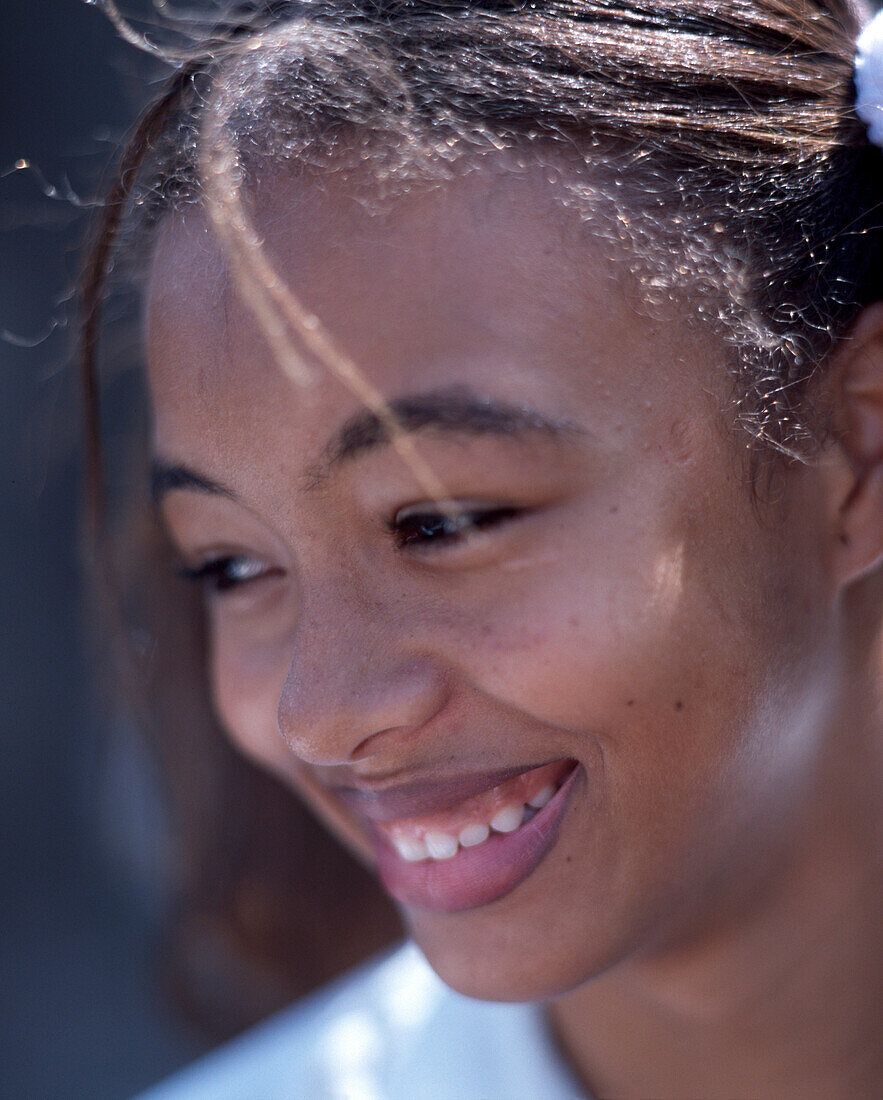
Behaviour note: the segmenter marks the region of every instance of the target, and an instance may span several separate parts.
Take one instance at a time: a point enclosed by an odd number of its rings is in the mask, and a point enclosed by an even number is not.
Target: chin
[[[470,913],[440,914],[406,910],[402,914],[409,932],[436,973],[452,990],[475,999],[504,1002],[534,1002],[554,999],[601,975],[631,952],[628,943],[575,906],[567,916],[550,914],[549,906],[517,905],[514,895]]]

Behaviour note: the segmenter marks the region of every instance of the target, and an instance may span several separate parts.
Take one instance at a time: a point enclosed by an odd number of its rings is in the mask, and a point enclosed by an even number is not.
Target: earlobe
[[[829,479],[833,533],[832,562],[838,583],[846,585],[878,567],[883,561],[883,301],[863,310],[835,358],[834,372],[838,382],[836,419],[840,457],[837,475]]]

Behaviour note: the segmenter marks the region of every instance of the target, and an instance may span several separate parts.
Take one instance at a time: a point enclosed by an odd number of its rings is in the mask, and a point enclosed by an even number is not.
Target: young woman
[[[848,0],[695,0],[444,3],[338,1],[250,5],[182,63],[126,153],[89,271],[83,363],[94,394],[97,307],[119,222],[146,208],[145,338],[152,412],[153,498],[185,575],[203,586],[209,691],[218,721],[241,752],[294,790],[386,887],[435,979],[412,947],[279,1019],[155,1096],[604,1097],[869,1097],[881,1095],[881,613],[883,609],[883,158],[876,138],[883,35]]]

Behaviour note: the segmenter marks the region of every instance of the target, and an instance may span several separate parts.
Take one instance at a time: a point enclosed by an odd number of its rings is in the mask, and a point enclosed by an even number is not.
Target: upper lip
[[[554,761],[544,762],[457,777],[413,781],[382,789],[372,789],[370,785],[348,786],[332,786],[333,792],[353,810],[373,821],[386,822],[429,815],[451,809],[468,799],[486,792],[524,773]]]

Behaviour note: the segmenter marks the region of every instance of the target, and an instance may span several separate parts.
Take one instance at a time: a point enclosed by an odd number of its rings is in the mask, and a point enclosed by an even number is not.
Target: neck
[[[840,711],[817,775],[797,837],[768,881],[739,903],[730,895],[702,931],[651,957],[635,957],[554,1002],[549,1011],[554,1031],[575,1068],[596,1097],[723,1098],[749,1096],[762,1100],[811,1100],[883,1095],[883,938],[879,932],[883,893],[883,844],[880,833],[883,780],[883,702],[875,689],[853,695],[854,702]]]

